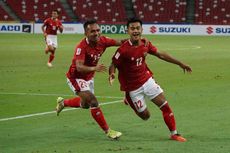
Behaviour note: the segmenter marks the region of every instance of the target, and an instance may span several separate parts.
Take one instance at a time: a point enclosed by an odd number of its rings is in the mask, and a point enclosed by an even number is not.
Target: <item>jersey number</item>
[[[142,57],[138,58],[136,60],[136,65],[138,66],[142,65]]]
[[[79,81],[79,84],[81,88],[83,88],[87,87],[87,83],[84,81]]]
[[[136,101],[138,102],[134,102],[134,106],[135,105],[137,109],[141,109],[143,106],[142,102],[141,101],[141,100]]]

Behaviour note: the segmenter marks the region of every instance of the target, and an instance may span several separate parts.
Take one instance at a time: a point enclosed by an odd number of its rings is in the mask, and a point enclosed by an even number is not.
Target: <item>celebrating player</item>
[[[165,97],[161,88],[155,81],[152,76],[152,73],[148,67],[145,61],[147,53],[153,55],[163,60],[180,66],[183,70],[188,72],[192,72],[191,67],[187,65],[165,53],[159,52],[156,47],[149,43],[148,47],[144,45],[144,41],[141,37],[143,29],[142,28],[142,21],[138,19],[133,18],[128,21],[127,24],[128,33],[130,37],[130,39],[120,46],[115,54],[112,59],[112,63],[109,69],[109,79],[111,86],[115,78],[115,69],[117,68],[119,72],[118,77],[121,86],[121,90],[125,91],[126,101],[140,118],[147,120],[150,116],[144,97],[148,97],[151,101],[157,105],[162,112],[164,120],[167,126],[171,133],[170,139],[183,142],[187,140],[184,138],[177,132],[175,120],[173,113]]]
[[[52,17],[45,20],[43,25],[42,26],[43,35],[44,35],[46,43],[45,53],[48,54],[50,52],[49,58],[47,64],[48,67],[52,67],[52,62],[55,56],[55,51],[58,46],[57,39],[57,32],[58,30],[61,34],[63,31],[63,27],[61,22],[58,18],[58,12],[57,10],[53,10],[52,13]]]
[[[114,139],[119,138],[123,133],[115,131],[110,129],[99,106],[98,101],[94,94],[94,81],[93,79],[95,72],[106,72],[107,69],[105,65],[101,64],[97,64],[100,58],[106,49],[107,47],[114,46],[120,46],[124,40],[120,41],[116,40],[106,37],[100,35],[100,28],[96,21],[97,20],[89,20],[84,23],[85,37],[76,47],[75,51],[70,68],[66,75],[67,77],[67,82],[69,86],[74,93],[79,96],[71,99],[63,99],[62,97],[58,97],[57,102],[57,108],[56,106],[57,116],[62,111],[64,107],[79,107],[87,109],[89,108],[92,116],[98,124],[108,137]]]

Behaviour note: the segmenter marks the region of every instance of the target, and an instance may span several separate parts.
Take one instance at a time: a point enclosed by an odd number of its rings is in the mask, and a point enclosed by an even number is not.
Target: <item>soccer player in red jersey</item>
[[[46,44],[45,53],[48,54],[50,52],[49,58],[47,64],[48,67],[52,67],[51,61],[52,62],[55,56],[55,51],[58,46],[57,39],[57,32],[58,30],[61,34],[63,31],[63,27],[61,22],[58,18],[59,13],[58,12],[57,10],[53,10],[52,13],[52,17],[48,18],[44,21],[44,23],[41,28],[42,28],[43,34],[45,38]]]
[[[100,28],[96,21],[97,20],[89,20],[84,23],[85,36],[87,37],[80,41],[80,42],[76,47],[72,61],[69,70],[66,75],[67,77],[67,82],[72,91],[78,96],[71,99],[63,99],[62,97],[58,97],[57,102],[57,108],[56,106],[57,116],[62,111],[64,107],[80,107],[86,109],[90,109],[92,116],[97,123],[109,138],[115,139],[120,137],[123,133],[116,131],[110,129],[99,106],[98,101],[94,94],[94,79],[93,79],[95,72],[106,72],[107,69],[105,65],[101,64],[97,64],[100,58],[106,49],[111,46],[120,46],[124,40],[120,41],[116,40],[106,37],[100,35]]]
[[[156,47],[149,43],[148,46],[144,46],[144,41],[141,37],[143,29],[142,28],[142,21],[138,19],[132,18],[127,23],[128,34],[130,35],[130,39],[124,43],[117,50],[115,54],[112,59],[112,63],[109,69],[109,79],[111,86],[115,77],[115,69],[119,70],[118,78],[121,86],[121,90],[125,91],[126,101],[140,118],[147,120],[150,116],[144,97],[147,97],[154,103],[159,107],[162,112],[164,120],[167,126],[171,133],[170,139],[183,142],[187,140],[178,134],[176,127],[175,119],[172,111],[166,99],[160,86],[157,84],[152,76],[153,74],[148,67],[145,61],[147,54],[153,55],[163,60],[180,66],[183,70],[188,72],[192,72],[191,67],[172,57],[166,53],[159,52]]]

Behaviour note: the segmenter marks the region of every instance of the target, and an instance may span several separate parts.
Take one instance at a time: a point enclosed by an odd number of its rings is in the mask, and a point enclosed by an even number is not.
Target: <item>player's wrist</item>
[[[91,71],[97,71],[97,66],[93,66],[95,67],[91,67]]]

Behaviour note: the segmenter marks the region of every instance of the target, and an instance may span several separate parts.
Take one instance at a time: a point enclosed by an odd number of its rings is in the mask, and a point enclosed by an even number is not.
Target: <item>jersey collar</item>
[[[130,39],[128,41],[131,46],[133,46],[133,45]]]
[[[89,44],[89,41],[87,37],[86,38],[86,43]]]
[[[130,39],[128,41],[131,46],[133,46],[133,44]],[[143,39],[141,39],[141,42],[143,42]]]

